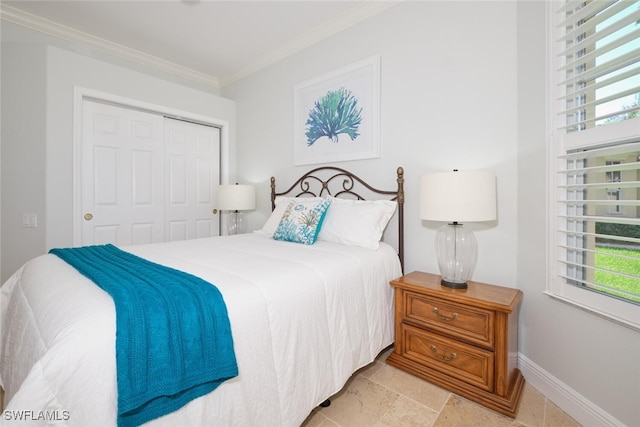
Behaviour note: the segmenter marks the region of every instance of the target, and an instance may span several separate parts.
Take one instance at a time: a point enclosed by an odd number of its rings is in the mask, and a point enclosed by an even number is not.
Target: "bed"
[[[392,190],[378,190],[344,169],[323,166],[305,174],[283,192],[276,189],[275,178],[271,178],[272,215],[262,229],[247,234],[124,247],[126,253],[178,271],[186,272],[217,286],[226,304],[237,364],[237,375],[224,381],[212,391],[144,424],[156,426],[299,426],[315,407],[340,390],[355,371],[366,365],[393,342],[393,296],[388,282],[402,274],[404,181],[402,168],[397,169],[396,184]],[[124,425],[119,419],[116,356],[116,316],[113,298],[57,255],[49,253],[27,262],[0,289],[1,354],[0,373],[5,396],[2,423],[20,425],[107,426]],[[283,208],[317,199],[331,199],[314,244],[302,244],[273,237],[284,221]],[[371,208],[380,202],[387,206],[382,220],[373,215],[376,231],[365,235],[353,231],[354,220],[337,214],[358,215],[357,223],[366,222]],[[388,244],[380,240],[388,222],[397,221],[397,241]],[[370,200],[359,188],[370,194],[386,201]],[[389,203],[394,205],[389,216]]]

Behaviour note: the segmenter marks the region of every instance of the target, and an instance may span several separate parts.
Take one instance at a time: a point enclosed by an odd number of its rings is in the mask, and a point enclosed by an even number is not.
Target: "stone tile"
[[[325,416],[318,412],[314,412],[300,427],[340,427],[339,425]]]
[[[356,375],[359,375],[365,378],[371,379],[372,376],[385,366],[385,364],[378,361],[374,361],[374,362],[362,368],[356,372]]]
[[[373,362],[360,370],[348,381],[343,390],[333,397],[331,406],[327,408],[316,408],[302,425],[302,427],[410,427],[414,426],[429,427],[580,427],[578,423],[561,410],[531,385],[525,383],[520,403],[515,420],[461,397],[385,363],[390,349]]]
[[[394,391],[420,403],[437,412],[441,409],[446,402],[450,394],[449,392],[439,387],[420,378],[389,365],[385,365],[370,378],[372,380]]]
[[[542,427],[544,424],[544,416],[546,397],[529,384],[525,382],[519,406],[516,415],[516,420],[529,427]]]
[[[573,419],[564,412],[554,404],[551,401],[547,400],[545,410],[545,420],[544,427],[580,427],[580,424]]]
[[[404,396],[400,396],[389,410],[375,426],[376,427],[432,427],[438,415],[437,412],[419,403]]]
[[[469,427],[523,427],[524,425],[510,418],[456,395],[452,395],[440,413],[433,427],[458,427],[462,426]]]
[[[357,376],[347,384],[345,388],[331,399],[332,403],[329,407],[321,408],[319,412],[342,427],[354,427],[371,426],[375,425],[392,406],[398,398],[398,394],[368,379],[361,376]]]
[[[341,427],[333,421],[327,418],[325,418],[325,420],[317,427]]]
[[[319,427],[321,426],[323,422],[327,420],[326,416],[320,413],[318,408],[315,408],[307,418],[301,425],[301,427]]]

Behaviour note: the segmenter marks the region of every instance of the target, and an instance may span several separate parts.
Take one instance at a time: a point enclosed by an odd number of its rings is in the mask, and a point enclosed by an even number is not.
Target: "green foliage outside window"
[[[640,238],[640,225],[624,224],[615,223],[597,222],[596,225],[596,233],[601,235],[618,236],[623,237]],[[606,240],[606,238],[599,237],[598,241]]]
[[[628,276],[633,276],[640,277],[640,250],[607,247],[597,246],[596,253],[595,265],[598,270],[595,273],[595,283],[606,285],[610,289],[602,291],[617,297],[640,304],[640,280]],[[612,289],[616,289],[625,292],[626,294],[616,292]]]

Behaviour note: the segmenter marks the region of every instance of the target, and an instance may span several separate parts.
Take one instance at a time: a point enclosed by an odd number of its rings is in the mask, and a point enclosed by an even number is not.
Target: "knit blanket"
[[[226,306],[221,294],[215,286],[192,275],[148,261],[110,245],[50,250],[95,283],[113,298],[116,314],[116,355],[118,402],[118,426],[138,425],[179,409],[191,400],[210,392],[227,379],[237,376],[238,372]]]

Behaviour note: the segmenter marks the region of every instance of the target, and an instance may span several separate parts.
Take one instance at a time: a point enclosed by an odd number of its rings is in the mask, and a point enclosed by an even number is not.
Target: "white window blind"
[[[560,24],[562,34],[558,40],[562,46],[560,71],[562,75],[559,85],[565,88],[565,92],[562,96],[565,110],[560,112],[566,119],[563,127],[569,132],[578,131],[638,116],[640,108],[639,88],[640,82],[640,1],[613,1],[595,0],[593,1],[568,1],[559,12],[564,19]]]
[[[560,245],[564,249],[561,261],[565,268],[560,274],[570,284],[599,292],[631,302],[640,303],[640,201],[638,197],[640,190],[640,143],[631,143],[602,148],[570,152],[562,156],[567,168],[558,172],[564,175],[564,184],[560,186],[567,198],[559,201],[563,207],[561,217],[565,227],[559,231],[564,235]]]
[[[553,30],[556,44],[553,68],[556,97],[554,108],[556,122],[553,143],[557,155],[554,165],[555,190],[553,207],[555,278],[549,292],[581,306],[640,329],[640,34],[640,0],[602,0],[576,1],[563,1],[555,13]]]

